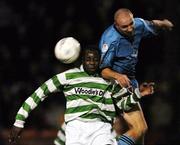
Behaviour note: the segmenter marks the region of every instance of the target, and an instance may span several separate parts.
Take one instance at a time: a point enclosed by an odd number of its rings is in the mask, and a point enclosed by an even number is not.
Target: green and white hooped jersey
[[[33,109],[51,93],[57,91],[63,91],[67,101],[66,106],[65,118],[65,122],[72,121],[70,120],[78,119],[88,121],[103,120],[101,121],[110,122],[115,116],[115,109],[111,96],[111,90],[112,88],[110,84],[106,81],[100,77],[96,77],[90,76],[85,72],[84,71],[82,66],[79,68],[75,68],[56,75],[47,81],[43,84],[28,98],[25,101],[22,106],[19,110],[16,116],[16,120],[14,124],[15,126],[23,128],[24,126],[25,120]]]
[[[65,121],[66,123],[72,120],[77,119],[85,121],[98,121],[96,120],[107,122],[112,122],[112,120],[115,116],[115,107],[113,103],[113,98],[115,103],[115,104],[119,109],[123,110],[127,110],[131,109],[133,105],[137,103],[141,97],[138,89],[133,92],[135,93],[131,93],[125,88],[121,88],[119,85],[110,83],[110,82],[104,80],[103,78],[95,76],[90,76],[84,71],[82,65],[80,68],[76,68],[68,70],[62,73],[56,75],[41,85],[30,97],[26,99],[22,106],[19,110],[16,116],[16,120],[14,126],[23,128],[26,119],[31,111],[42,101],[51,93],[58,91],[63,91],[66,98],[66,102]]]

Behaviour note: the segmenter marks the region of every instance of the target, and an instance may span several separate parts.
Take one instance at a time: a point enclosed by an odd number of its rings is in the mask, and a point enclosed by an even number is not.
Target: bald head
[[[133,16],[132,12],[128,9],[124,8],[120,8],[122,9],[119,9],[115,12],[114,17],[114,21],[116,21],[119,17],[124,16],[128,16],[129,15]]]
[[[130,36],[132,36],[134,31],[133,32],[134,28],[133,15],[131,11],[130,10],[125,8],[120,8],[122,9],[118,9],[115,13],[114,16],[114,20],[115,26],[119,31],[125,35]]]

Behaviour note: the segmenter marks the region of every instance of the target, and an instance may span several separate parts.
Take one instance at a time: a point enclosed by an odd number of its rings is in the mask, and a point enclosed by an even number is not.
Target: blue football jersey
[[[101,63],[100,67],[101,69],[106,68],[110,68],[117,72],[124,74],[125,74],[130,77],[131,76],[135,76],[135,67],[137,63],[138,59],[138,51],[140,43],[142,38],[149,37],[157,34],[156,28],[154,26],[152,22],[145,20],[141,18],[134,18],[134,31],[135,29],[134,35],[131,39],[123,35],[116,29],[114,25],[112,25],[105,30],[101,37],[99,44],[99,48],[101,52]]]

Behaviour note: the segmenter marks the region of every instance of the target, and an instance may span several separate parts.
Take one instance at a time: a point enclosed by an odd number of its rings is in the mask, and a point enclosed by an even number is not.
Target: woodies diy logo
[[[99,96],[103,96],[104,95],[104,91],[98,89],[94,89],[90,88],[92,89],[78,88],[74,88],[75,90],[76,95],[77,94],[88,95]]]

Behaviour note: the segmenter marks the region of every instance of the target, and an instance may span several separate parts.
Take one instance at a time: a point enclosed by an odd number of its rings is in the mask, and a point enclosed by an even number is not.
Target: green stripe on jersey
[[[70,96],[66,96],[66,100],[69,101],[81,99],[85,100],[89,99],[95,102],[107,104],[113,104],[112,98],[106,98],[97,96],[83,95],[68,95]]]
[[[139,99],[135,93],[133,93],[132,96],[133,98],[136,102],[140,100]]]
[[[58,79],[57,75],[52,77],[53,82],[56,87],[56,88],[60,88],[60,90],[62,86],[59,80]]]
[[[102,116],[104,115],[93,113],[89,113],[91,114],[84,114],[80,117],[86,119],[95,119],[99,118],[101,120],[105,122],[109,122],[106,117]]]
[[[59,130],[63,133],[61,134],[65,134],[65,130],[64,129],[60,127]]]
[[[74,107],[67,108],[65,114],[68,114],[81,112],[90,111],[95,108],[98,108],[98,106],[94,104],[90,105],[86,105],[82,106]]]
[[[68,80],[73,79],[84,77],[89,77],[89,75],[87,73],[83,72],[72,72],[74,73],[69,73],[65,74],[66,76],[67,81]]]
[[[39,105],[40,100],[41,101],[39,96],[37,96],[35,92],[31,95],[31,97],[37,105],[38,103]]]
[[[23,115],[19,114],[16,115],[16,120],[20,120],[24,121],[25,119],[25,117]]]
[[[56,138],[55,141],[59,143],[61,145],[65,145],[65,142],[59,138]]]
[[[43,90],[45,96],[49,94],[50,90],[49,92],[47,85],[44,83],[45,84],[41,85],[41,89]]]
[[[119,84],[117,85],[116,85],[113,91],[113,93],[117,93],[122,89]]]
[[[30,105],[25,102],[24,102],[22,106],[24,110],[26,110],[28,112],[32,111],[31,110]]]
[[[107,116],[111,116],[112,118],[115,117],[115,112],[113,111],[102,110]]]

